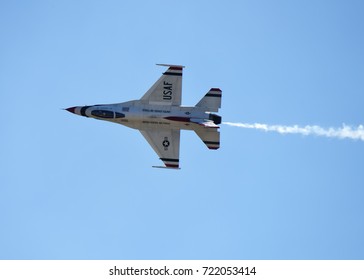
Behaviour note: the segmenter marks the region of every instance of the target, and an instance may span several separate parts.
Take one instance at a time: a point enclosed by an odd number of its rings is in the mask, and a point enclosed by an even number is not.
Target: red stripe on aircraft
[[[173,164],[169,164],[165,163],[166,167],[174,168],[178,168],[179,166],[180,165]]]
[[[211,88],[210,91],[215,91],[222,92],[221,89],[217,88]]]
[[[190,118],[184,117],[175,117],[171,116],[173,117],[166,117],[165,119],[174,121],[183,122],[190,122]]]
[[[171,68],[170,66],[168,70],[175,70],[182,71],[183,68],[181,67],[172,66]]]

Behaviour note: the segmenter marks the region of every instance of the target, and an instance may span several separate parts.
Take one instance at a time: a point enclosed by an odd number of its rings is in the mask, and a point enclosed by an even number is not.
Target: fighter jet
[[[122,103],[87,106],[78,106],[65,109],[70,112],[78,115],[121,124],[134,129],[138,129],[163,162],[165,166],[154,166],[152,167],[164,168],[179,169],[180,132],[182,129],[187,130],[193,130],[201,139],[209,149],[215,150],[220,147],[220,133],[218,130],[221,123],[221,116],[213,113],[218,111],[221,106],[222,91],[218,88],[211,88],[199,102],[194,106],[181,106],[182,82],[182,74],[184,66],[179,65],[161,64],[156,65],[169,67],[163,74],[145,94],[138,100],[134,100]]]

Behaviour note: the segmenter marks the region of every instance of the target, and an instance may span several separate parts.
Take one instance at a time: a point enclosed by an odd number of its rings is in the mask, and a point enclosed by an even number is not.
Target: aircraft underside
[[[209,149],[217,150],[220,146],[220,132],[218,131],[221,120],[221,116],[210,112],[217,112],[221,106],[222,91],[217,88],[211,88],[199,102],[193,107],[189,107],[181,106],[182,70],[184,66],[172,65],[161,65],[170,67],[163,74],[160,79],[148,90],[141,99],[115,104],[111,104],[87,106],[78,106],[65,109],[72,113],[83,116],[116,123],[132,128],[138,129],[161,159],[167,168],[179,169],[180,130],[193,130]]]

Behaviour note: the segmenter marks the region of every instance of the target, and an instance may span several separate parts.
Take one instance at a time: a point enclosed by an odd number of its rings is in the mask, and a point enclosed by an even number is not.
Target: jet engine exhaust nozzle
[[[209,119],[213,121],[216,125],[221,124],[222,121],[222,117],[218,115],[214,114],[210,114],[209,117]]]

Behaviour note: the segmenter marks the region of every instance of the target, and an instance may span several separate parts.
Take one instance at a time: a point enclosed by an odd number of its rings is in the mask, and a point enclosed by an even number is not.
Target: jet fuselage
[[[68,111],[85,117],[89,117],[101,120],[108,121],[124,125],[132,128],[139,129],[158,127],[176,128],[188,130],[193,130],[195,125],[207,119],[212,120],[216,127],[216,129],[221,122],[221,117],[215,114],[201,110],[200,108],[183,106],[173,106],[144,104],[140,104],[140,100],[135,100],[126,102],[114,104],[108,104],[88,106],[79,106],[68,108]]]

